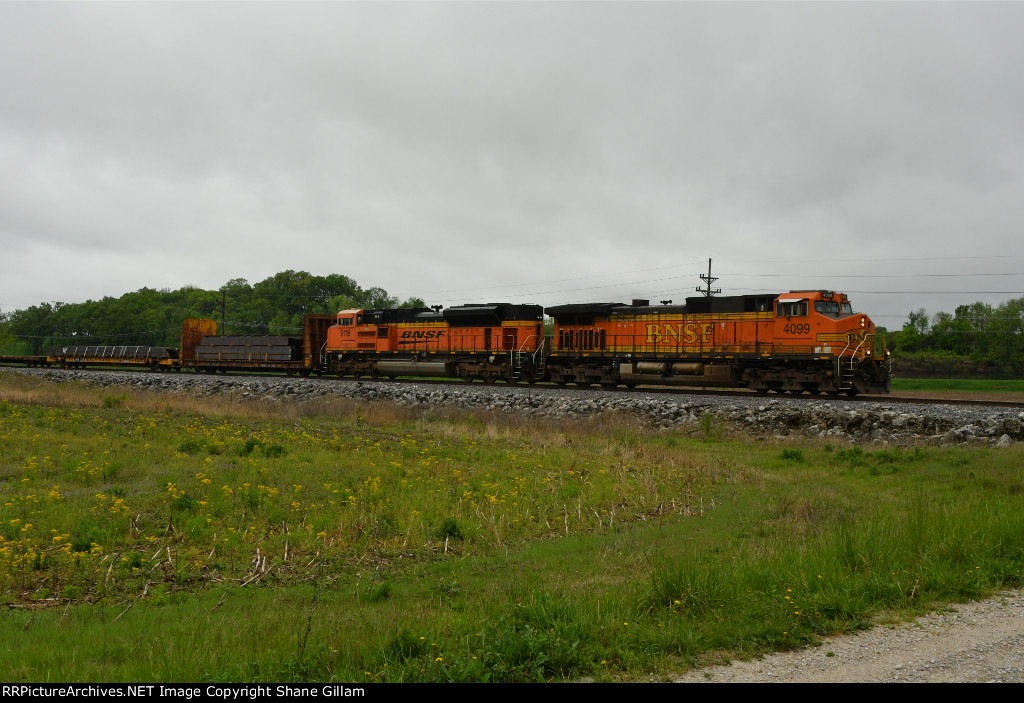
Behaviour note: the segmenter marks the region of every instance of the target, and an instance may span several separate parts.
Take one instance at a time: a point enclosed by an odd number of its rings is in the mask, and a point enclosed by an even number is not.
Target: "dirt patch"
[[[738,662],[688,672],[677,681],[684,683],[768,682],[791,683],[831,682],[842,683],[869,682],[948,682],[971,683],[994,682],[1024,682],[1024,592],[1017,590],[983,601],[951,606],[909,623],[897,625],[880,625],[862,634],[826,639],[818,646],[799,651],[768,655],[758,660]]]

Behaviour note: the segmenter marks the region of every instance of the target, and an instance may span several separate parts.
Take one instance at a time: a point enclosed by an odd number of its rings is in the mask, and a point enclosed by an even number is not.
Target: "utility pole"
[[[220,336],[224,336],[225,332],[226,322],[226,290],[222,290],[222,322],[221,327]]]
[[[700,287],[695,288],[697,292],[701,292],[708,298],[709,298],[716,294],[721,293],[721,289],[714,289],[713,291],[710,285],[719,279],[711,276],[711,265],[712,259],[709,257],[708,264],[708,272],[706,276],[701,273],[700,278],[706,282],[706,288]]]

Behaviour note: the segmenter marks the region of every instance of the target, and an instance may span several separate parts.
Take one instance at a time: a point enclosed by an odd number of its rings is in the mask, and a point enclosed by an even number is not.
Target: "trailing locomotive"
[[[509,383],[543,381],[543,310],[541,306],[495,303],[484,305],[464,305],[445,309],[345,310],[338,314],[337,324],[329,329],[322,365],[328,373],[358,376],[426,376],[459,377],[466,381],[481,380],[490,384],[499,379]]]
[[[575,304],[550,307],[501,303],[463,305],[447,308],[344,310],[335,315],[308,315],[301,335],[217,336],[215,321],[191,319],[184,322],[180,349],[136,347],[53,347],[46,357],[0,357],[0,362],[54,364],[67,368],[91,365],[135,365],[160,370],[228,371],[251,370],[360,377],[432,376],[507,383],[551,381],[557,384],[644,385],[742,387],[762,392],[888,393],[891,386],[888,353],[876,340],[875,325],[866,315],[854,312],[846,295],[830,291],[792,291],[785,294],[687,298],[685,305],[651,305],[646,301]],[[552,334],[545,336],[544,313],[552,318]]]

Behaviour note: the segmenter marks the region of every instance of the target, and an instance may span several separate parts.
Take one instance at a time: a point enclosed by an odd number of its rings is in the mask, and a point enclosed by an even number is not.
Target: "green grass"
[[[806,645],[823,636],[866,628],[873,618],[909,617],[932,607],[1020,584],[1024,565],[1024,481],[1021,450],[948,448],[880,449],[733,438],[727,426],[696,435],[639,428],[628,416],[556,424],[498,414],[439,412],[345,402],[305,406],[206,401],[125,391],[116,394],[31,383],[0,376],[0,595],[1,679],[25,681],[521,681],[662,679],[696,664]]]
[[[1024,380],[957,379],[914,379],[894,378],[891,383],[893,392],[904,391],[951,391],[1005,393],[1019,393],[1024,394]]]

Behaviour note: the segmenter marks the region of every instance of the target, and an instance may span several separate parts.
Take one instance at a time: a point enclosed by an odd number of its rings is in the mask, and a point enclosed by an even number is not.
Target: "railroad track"
[[[558,392],[567,389],[577,391],[600,393],[608,392],[655,395],[676,395],[770,399],[787,399],[797,401],[836,401],[866,403],[970,406],[1017,408],[1024,408],[1024,400],[961,398],[907,397],[895,395],[821,395],[782,393],[768,393],[760,394],[747,389],[708,389],[702,388],[639,386],[632,388],[622,386],[610,389],[594,385],[560,385],[549,383],[523,384],[507,384],[503,383],[487,384],[477,383],[469,384],[459,379],[429,378],[338,378],[334,376],[315,376],[302,377],[272,373],[236,373],[212,375],[185,371],[182,375],[212,380],[219,378],[302,378],[317,382],[332,383],[410,384],[448,386],[459,388],[471,387],[506,388],[527,388],[539,392]],[[102,368],[94,371],[129,371],[136,373],[139,369]],[[177,371],[168,377],[179,377]]]

